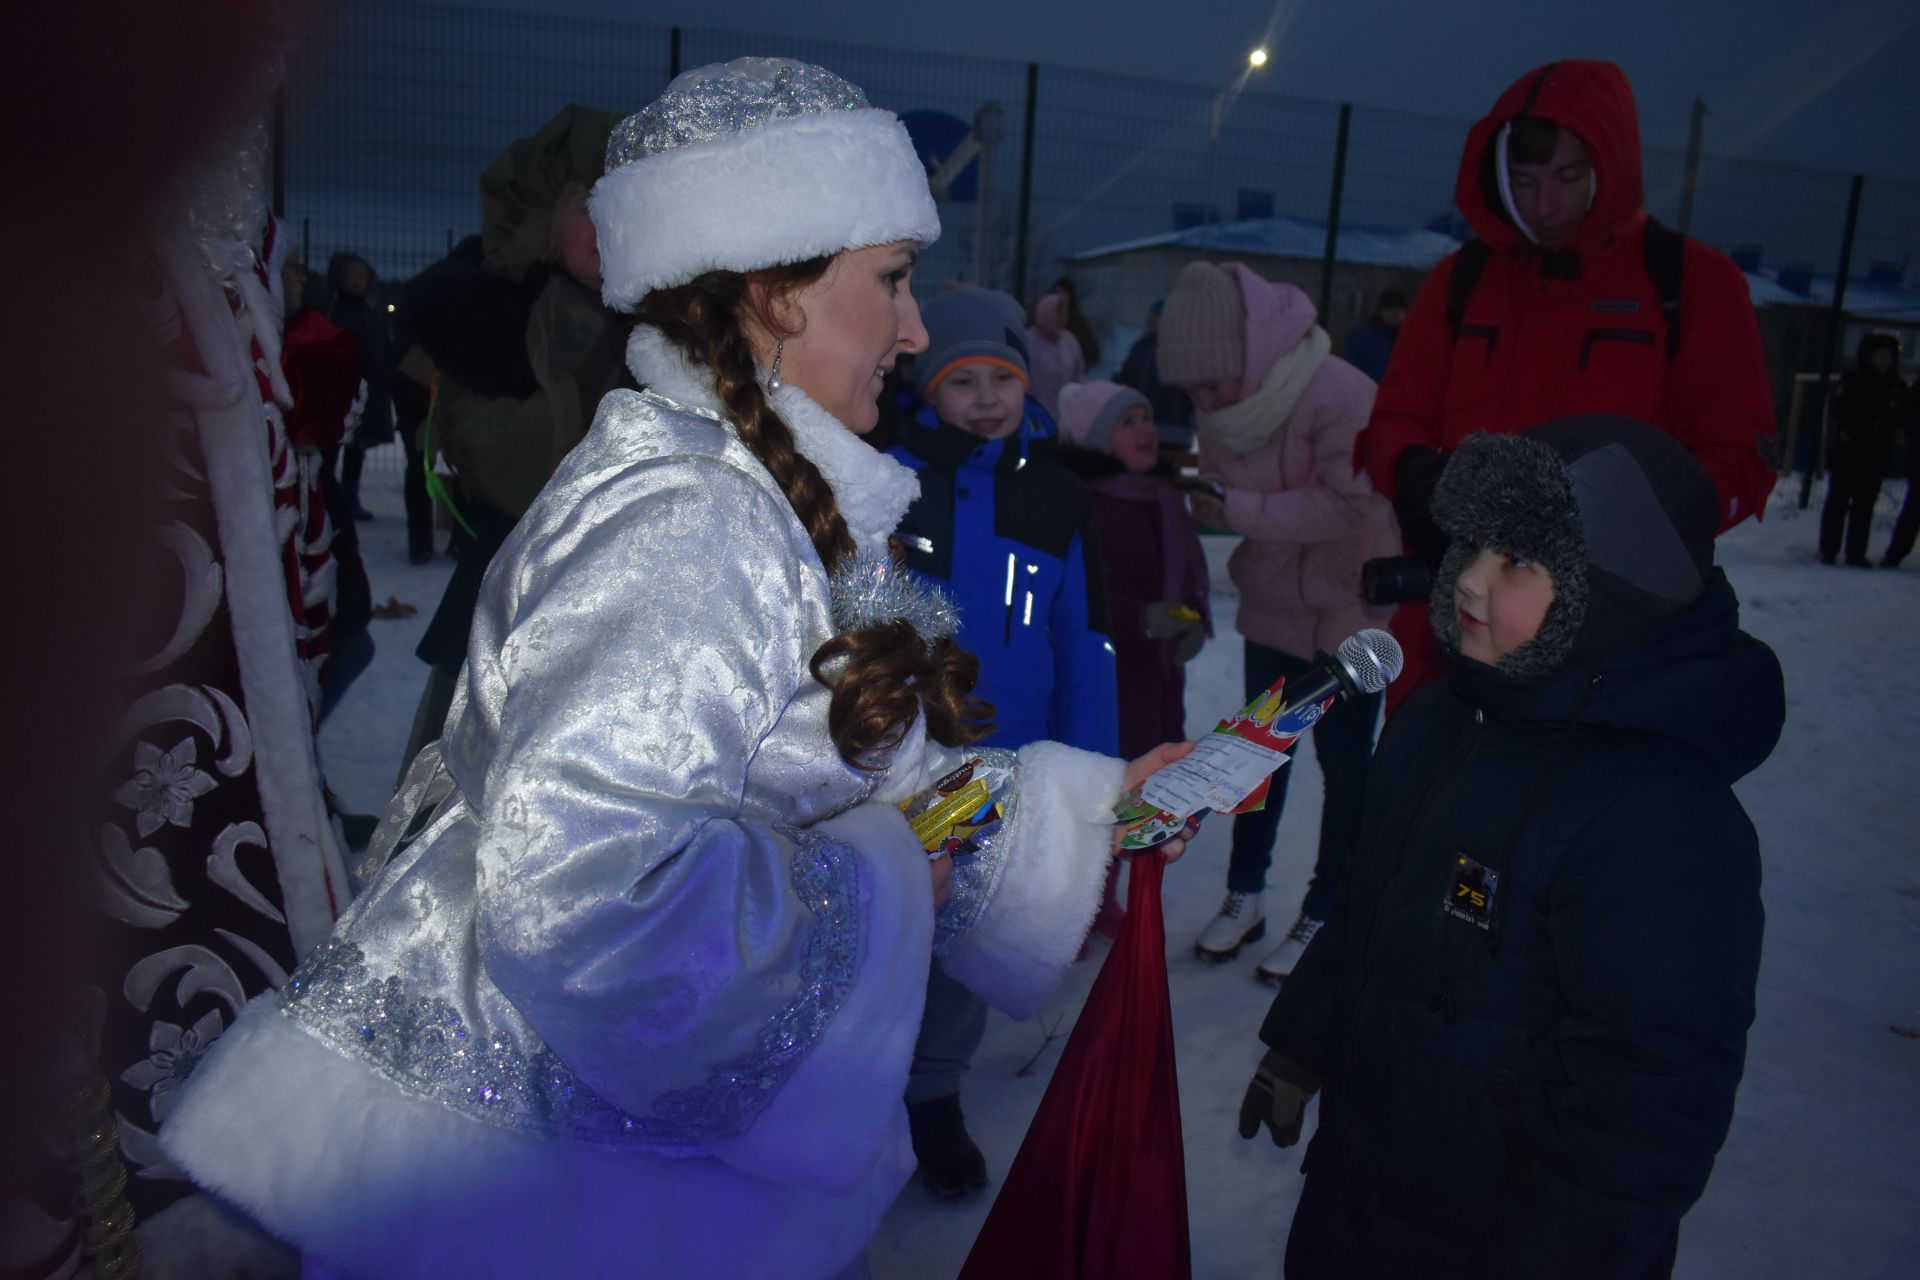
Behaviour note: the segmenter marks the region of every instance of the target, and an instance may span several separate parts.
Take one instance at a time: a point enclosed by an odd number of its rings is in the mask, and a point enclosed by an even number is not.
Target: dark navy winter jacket
[[[1632,1277],[1665,1273],[1680,1217],[1700,1195],[1728,1129],[1751,1023],[1763,920],[1757,835],[1730,787],[1769,755],[1785,722],[1782,673],[1770,649],[1738,629],[1738,601],[1717,569],[1705,594],[1624,655],[1529,685],[1467,660],[1391,718],[1369,771],[1366,821],[1355,855],[1350,901],[1314,940],[1267,1015],[1261,1039],[1324,1080],[1319,1126],[1306,1158],[1309,1186],[1289,1251],[1289,1276]],[[1489,929],[1445,911],[1465,858],[1497,874]]]
[[[1377,319],[1370,318],[1354,328],[1347,337],[1341,352],[1341,357],[1378,383],[1384,379],[1398,336],[1398,329],[1386,326]]]
[[[921,492],[897,530],[910,568],[950,590],[962,617],[958,639],[980,662],[979,696],[994,704],[997,729],[987,743],[1013,749],[1044,738],[1111,755],[1117,752],[1118,724],[1115,654],[1106,634],[1104,576],[1091,535],[1091,497],[1082,482],[1052,456],[1050,423],[1031,401],[1028,416],[1014,436],[992,441],[938,421],[929,408],[901,431],[890,453],[920,473]]]

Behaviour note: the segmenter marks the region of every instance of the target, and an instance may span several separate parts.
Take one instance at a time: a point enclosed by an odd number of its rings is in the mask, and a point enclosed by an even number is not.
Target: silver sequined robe
[[[1120,762],[1043,743],[1018,753],[1001,844],[957,873],[954,900],[935,918],[926,861],[896,806],[957,759],[916,730],[877,774],[846,766],[826,733],[827,690],[806,671],[809,655],[832,634],[824,569],[778,486],[723,421],[703,380],[643,327],[629,357],[649,393],[615,392],[502,550],[487,576],[446,738],[410,776],[375,844],[386,848],[420,814],[426,829],[389,862],[283,992],[257,1000],[196,1069],[160,1140],[192,1176],[316,1258],[364,1274],[833,1276],[857,1256],[912,1169],[901,1100],[931,952],[939,946],[948,972],[1014,1014],[1030,1013],[1073,957],[1099,898]],[[882,541],[914,494],[914,479],[789,387],[774,400],[865,546]]]

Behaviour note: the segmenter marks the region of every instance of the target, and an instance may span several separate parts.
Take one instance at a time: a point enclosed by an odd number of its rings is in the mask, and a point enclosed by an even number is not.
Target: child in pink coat
[[[1057,292],[1049,292],[1034,306],[1032,323],[1027,330],[1030,378],[1028,392],[1058,421],[1060,391],[1067,384],[1080,381],[1086,374],[1086,362],[1079,342],[1066,327],[1067,311],[1065,298]]]
[[[1195,402],[1201,475],[1222,485],[1223,499],[1195,498],[1195,514],[1205,523],[1243,535],[1228,568],[1241,597],[1237,625],[1245,643],[1245,686],[1249,698],[1283,675],[1294,678],[1356,630],[1384,624],[1392,609],[1367,605],[1361,593],[1361,566],[1369,559],[1398,554],[1400,541],[1390,506],[1352,466],[1353,441],[1370,416],[1376,384],[1330,351],[1330,342],[1304,292],[1289,284],[1267,282],[1241,264],[1196,262],[1183,269],[1161,318],[1158,364],[1162,380],[1183,387]],[[1340,895],[1344,864],[1360,826],[1362,798],[1380,700],[1378,694],[1340,706],[1314,728],[1314,749],[1326,783],[1319,850],[1309,891],[1285,942],[1261,962],[1257,973],[1270,981],[1285,978]],[[1202,958],[1225,962],[1266,932],[1262,896],[1290,770],[1275,776],[1265,809],[1235,818],[1226,901],[1196,944]]]

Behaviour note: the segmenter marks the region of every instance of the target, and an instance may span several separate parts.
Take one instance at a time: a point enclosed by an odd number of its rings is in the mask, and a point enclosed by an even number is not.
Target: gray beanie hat
[[[915,358],[916,388],[922,397],[930,396],[945,373],[956,365],[973,359],[997,362],[1017,372],[1024,379],[1029,378],[1025,312],[1011,294],[969,286],[945,292],[926,305],[920,314],[929,336],[928,347]]]
[[[1433,630],[1446,648],[1458,652],[1461,640],[1454,598],[1456,579],[1481,548],[1490,547],[1535,561],[1551,573],[1556,593],[1536,636],[1502,657],[1499,669],[1524,680],[1542,677],[1567,666],[1612,657],[1699,596],[1711,574],[1718,496],[1704,469],[1676,440],[1654,426],[1632,419],[1591,415],[1556,420],[1519,436],[1473,435],[1461,443],[1443,470],[1431,504],[1435,521],[1453,539],[1436,576],[1431,598]]]

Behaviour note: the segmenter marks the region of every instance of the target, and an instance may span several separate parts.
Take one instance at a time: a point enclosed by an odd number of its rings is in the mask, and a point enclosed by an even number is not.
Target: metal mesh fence
[[[667,79],[670,31],[665,27],[574,18],[564,20],[422,3],[365,0],[333,7],[328,24],[315,30],[290,70],[286,95],[286,211],[310,266],[322,266],[336,249],[361,253],[388,279],[406,278],[446,253],[453,242],[479,229],[478,177],[512,140],[531,132],[569,102],[621,111],[635,109],[657,93]]]
[[[1437,118],[1368,108],[1356,110],[1352,118],[1343,208],[1355,223],[1386,228],[1442,226],[1459,234],[1453,195],[1465,124]]]
[[[1909,279],[1911,268],[1920,264],[1913,261],[1920,238],[1920,183],[1901,183],[1869,178],[1856,230],[1857,243],[1854,256],[1857,271],[1863,271],[1870,277],[1886,282]]]
[[[826,64],[863,86],[876,104],[903,114],[936,113],[952,140],[993,103],[1001,125],[982,162],[940,208],[946,232],[916,277],[923,295],[958,277],[1033,294],[1055,277],[1061,257],[1193,225],[1277,216],[1324,222],[1332,188],[1339,106],[1262,92],[1260,84],[1209,86],[896,47],[732,34],[623,21],[496,12],[408,0],[345,0],[297,57],[288,82],[284,137],[286,213],[313,267],[341,248],[366,255],[387,280],[408,277],[478,227],[477,175],[504,148],[570,102],[630,112],[663,89],[677,53],[683,67],[769,50]],[[1716,157],[1710,150],[1699,163],[1691,233],[1730,251],[1749,250],[1767,268],[1802,265],[1817,277],[1833,274],[1846,219],[1849,175],[1747,158]],[[1461,234],[1451,197],[1465,123],[1361,107],[1351,113],[1341,225],[1395,230],[1438,226]],[[1854,277],[1903,284],[1920,242],[1920,185],[1869,178],[1858,222]],[[1671,223],[1678,216],[1686,164],[1681,151],[1648,147],[1643,155],[1647,209]],[[1034,86],[1032,166],[1022,175],[1030,85]],[[1023,175],[1030,186],[1021,269]]]
[[[1845,223],[1850,178],[1846,174],[1820,172],[1767,162],[1719,159],[1709,155],[1701,157],[1692,232],[1730,251],[1757,247],[1762,265],[1804,264],[1832,273]]]
[[[1338,106],[1277,96],[1045,66],[1038,77],[1030,248],[1037,271],[1029,275],[1030,284],[1061,256],[1191,225],[1273,216],[1323,217],[1327,208]]]

